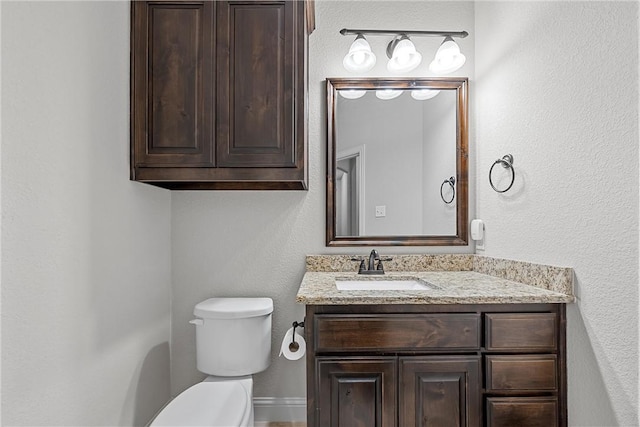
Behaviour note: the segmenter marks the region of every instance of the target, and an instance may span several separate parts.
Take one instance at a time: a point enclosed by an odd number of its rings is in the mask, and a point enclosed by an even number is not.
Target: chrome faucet
[[[352,258],[351,261],[360,261],[359,267],[358,274],[373,274],[380,275],[384,274],[384,269],[382,263],[383,259],[381,259],[377,251],[374,248],[369,255],[368,264],[365,263],[365,259],[361,258]],[[384,261],[389,261],[392,259],[387,257]]]

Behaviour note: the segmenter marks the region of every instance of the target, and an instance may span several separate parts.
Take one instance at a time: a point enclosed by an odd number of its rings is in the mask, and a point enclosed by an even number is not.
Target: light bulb
[[[364,53],[360,51],[356,51],[358,52],[354,52],[352,56],[352,59],[354,63],[360,65],[365,61],[366,57]]]

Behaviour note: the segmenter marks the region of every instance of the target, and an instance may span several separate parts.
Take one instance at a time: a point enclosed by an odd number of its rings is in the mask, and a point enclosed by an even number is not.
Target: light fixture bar
[[[340,32],[341,35],[388,35],[395,36],[399,35],[416,36],[446,37],[447,36],[460,38],[464,38],[468,36],[468,32],[464,31],[455,32],[453,31],[423,31],[387,30],[365,29],[351,29],[343,28]]]

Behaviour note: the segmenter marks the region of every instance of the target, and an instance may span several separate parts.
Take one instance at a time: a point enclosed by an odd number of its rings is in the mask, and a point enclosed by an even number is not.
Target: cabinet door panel
[[[476,356],[446,357],[409,357],[400,359],[400,374],[401,384],[399,392],[401,405],[399,424],[404,427],[478,427],[480,423],[480,358]]]
[[[218,137],[217,156],[219,167],[295,167],[293,116],[294,107],[293,100],[295,51],[293,17],[299,2],[231,1],[217,2],[218,18],[218,108],[217,133]]]
[[[317,419],[316,426],[331,427],[391,427],[396,426],[396,358],[373,357],[364,359],[356,359],[344,358],[339,359],[327,358],[320,358],[316,360],[318,379],[316,393],[318,403],[316,415]]]
[[[134,157],[136,166],[157,167],[196,166],[211,166],[213,161],[213,111],[213,83],[204,77],[211,74],[213,66],[213,7],[211,2],[133,2],[132,7],[134,25],[132,33],[134,46],[132,58],[132,113]]]

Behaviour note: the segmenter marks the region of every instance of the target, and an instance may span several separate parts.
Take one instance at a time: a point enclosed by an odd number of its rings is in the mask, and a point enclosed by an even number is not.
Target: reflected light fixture
[[[399,97],[403,92],[403,90],[393,89],[378,89],[380,90],[376,90],[376,97],[382,100],[390,100]]]
[[[421,64],[422,56],[416,49],[409,36],[420,36],[441,37],[445,38],[429,68],[433,73],[446,74],[457,70],[465,63],[465,57],[452,37],[463,38],[468,36],[467,31],[415,31],[393,30],[373,30],[351,29],[344,28],[339,32],[343,35],[357,35],[343,61],[344,68],[352,72],[365,72],[371,70],[376,62],[376,58],[364,36],[392,36],[393,38],[387,46],[386,54],[390,58],[386,68],[391,72],[404,73],[413,70]]]
[[[419,89],[415,90],[411,90],[411,95],[413,99],[420,100],[427,100],[433,98],[439,94],[441,90],[433,89]]]
[[[348,71],[357,72],[365,72],[371,70],[374,66],[376,62],[376,56],[371,50],[370,45],[362,34],[358,34],[355,40],[351,45],[349,51],[345,56],[343,60],[343,65]]]
[[[447,36],[438,49],[434,59],[429,66],[429,70],[437,74],[447,74],[455,71],[462,67],[466,60],[466,57],[461,53],[458,44],[449,36]]]
[[[343,98],[348,99],[356,99],[360,98],[366,94],[366,90],[360,90],[354,89],[348,90],[340,89],[342,90],[338,90],[338,92]]]

